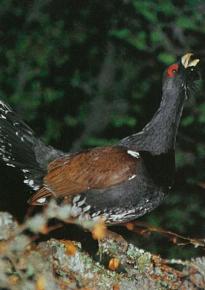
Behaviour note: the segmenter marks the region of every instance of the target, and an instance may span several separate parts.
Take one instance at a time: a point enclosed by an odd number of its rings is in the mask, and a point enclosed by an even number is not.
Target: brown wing
[[[92,189],[97,189],[106,188],[120,183],[134,175],[136,173],[136,169],[139,159],[127,153],[127,150],[122,147],[116,146],[114,147],[105,147],[90,149],[92,150],[83,151],[73,155],[66,155],[50,163],[48,167],[48,173],[44,179],[44,186],[34,195],[30,201],[33,205],[40,198],[50,195],[57,197],[63,197],[80,193]]]

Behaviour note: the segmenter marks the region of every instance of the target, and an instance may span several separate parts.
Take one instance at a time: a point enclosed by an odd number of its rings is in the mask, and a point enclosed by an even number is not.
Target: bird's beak
[[[187,69],[189,67],[196,67],[200,60],[201,59],[196,58],[195,60],[193,53],[189,53],[185,54],[185,55],[181,57],[181,62],[184,68]]]

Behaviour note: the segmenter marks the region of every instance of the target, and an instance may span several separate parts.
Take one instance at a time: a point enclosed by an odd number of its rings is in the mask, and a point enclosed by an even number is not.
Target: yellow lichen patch
[[[48,234],[49,233],[48,226],[47,225],[43,225],[40,229],[39,227],[39,232],[43,234]]]
[[[0,244],[0,254],[1,254],[5,253],[8,247],[8,242],[4,241],[1,241]]]
[[[9,278],[9,283],[12,285],[16,285],[19,281],[19,277],[15,275],[11,275]]]
[[[71,256],[75,255],[77,250],[77,249],[73,242],[68,240],[62,240],[61,242],[64,244],[66,251],[67,254]]]
[[[114,290],[120,290],[120,288],[119,284],[114,284],[112,288]]]
[[[46,288],[45,287],[46,285],[44,275],[43,277],[42,275],[38,277],[36,283],[36,290],[45,290]]]
[[[111,258],[108,265],[108,268],[113,271],[117,270],[119,266],[120,262],[121,261],[117,258]]]
[[[96,224],[92,230],[92,235],[93,239],[100,240],[104,238],[105,238],[106,234],[106,226],[104,222],[105,221],[100,221],[100,222]]]
[[[134,229],[134,224],[130,222],[131,223],[127,223],[126,226],[126,228],[131,231]]]

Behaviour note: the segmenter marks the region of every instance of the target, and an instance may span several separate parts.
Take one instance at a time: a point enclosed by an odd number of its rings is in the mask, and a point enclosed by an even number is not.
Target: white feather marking
[[[135,178],[136,176],[136,174],[132,175],[132,176],[127,179],[130,180],[131,180]]]
[[[101,211],[96,211],[98,212],[94,212],[91,216],[92,218],[100,215],[101,213]]]
[[[34,184],[34,182],[31,178],[28,182],[28,185],[32,187]]]
[[[79,202],[80,196],[80,195],[75,196],[73,199],[73,203],[75,204],[78,200]]]
[[[37,202],[41,204],[45,203],[46,202],[46,198],[44,197],[42,197],[38,199]]]
[[[8,156],[9,157],[2,156],[3,161],[5,162],[9,162],[10,161],[10,157]]]
[[[12,110],[7,106],[6,105],[3,101],[0,100],[0,105],[4,106],[2,107],[6,109],[5,111],[6,113]]]
[[[83,208],[83,211],[84,213],[90,210],[91,206],[89,205],[87,205],[87,206]]]
[[[130,216],[134,216],[136,211],[135,209],[131,209],[127,211],[125,211],[121,209],[115,209],[111,214],[111,220],[116,222],[119,221],[126,219],[127,217],[130,218]],[[103,216],[107,219],[109,220],[110,218],[110,213],[105,213],[101,216]]]
[[[77,205],[79,207],[80,207],[84,204],[85,204],[86,197],[85,199],[84,197],[84,199],[78,202]]]
[[[15,169],[15,165],[10,163],[6,163],[7,166],[14,167]]]
[[[29,186],[32,187],[33,190],[38,190],[40,186],[39,185],[35,185],[34,182],[35,181],[31,179],[27,179],[27,176],[26,179],[25,178],[23,182]]]
[[[134,151],[130,150],[127,150],[127,153],[132,156],[136,158],[139,158],[140,156],[139,152]]]

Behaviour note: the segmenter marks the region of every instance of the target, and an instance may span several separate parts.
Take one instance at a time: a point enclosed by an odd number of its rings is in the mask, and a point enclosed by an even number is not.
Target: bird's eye
[[[174,64],[170,66],[169,66],[167,70],[167,76],[173,78],[176,74],[179,68],[179,64]]]

